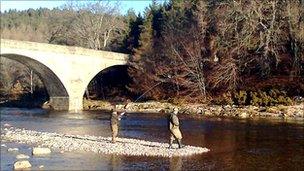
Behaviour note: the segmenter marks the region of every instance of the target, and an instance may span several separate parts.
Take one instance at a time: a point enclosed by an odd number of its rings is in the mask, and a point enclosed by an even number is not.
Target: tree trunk
[[[32,95],[33,93],[33,72],[34,71],[30,70],[30,91]]]

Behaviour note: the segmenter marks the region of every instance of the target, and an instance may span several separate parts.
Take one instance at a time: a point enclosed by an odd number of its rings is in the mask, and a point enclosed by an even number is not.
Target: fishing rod
[[[174,78],[170,75],[168,75],[167,78],[163,80],[162,80],[154,85],[138,97],[134,102],[136,102],[141,98],[147,93],[162,83],[168,81],[166,79],[170,79]],[[123,112],[120,114],[120,118],[121,117],[127,112]],[[127,108],[125,107],[129,104],[127,103],[124,107],[125,110]]]
[[[160,82],[156,84],[146,91],[135,100],[134,102],[136,102],[147,93],[151,90],[163,82]]]
[[[134,102],[136,102],[147,93],[151,90],[163,82],[159,82],[153,86],[138,97]],[[119,116],[120,118],[127,112],[122,112]],[[125,107],[129,104],[127,103],[124,107],[125,110],[127,108]]]
[[[135,100],[134,102],[136,102],[147,93],[153,89],[160,84],[167,81],[167,79],[171,79],[174,78],[170,75],[168,75],[166,79],[162,80],[156,84],[146,91]]]

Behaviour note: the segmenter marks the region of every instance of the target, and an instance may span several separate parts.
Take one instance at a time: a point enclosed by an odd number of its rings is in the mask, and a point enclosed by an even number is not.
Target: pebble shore
[[[9,128],[5,127],[1,127],[1,141],[15,141],[20,143],[33,144],[43,147],[47,147],[58,150],[63,151],[82,151],[98,153],[109,154],[125,155],[134,156],[155,156],[166,157],[183,156],[187,156],[204,153],[209,151],[209,149],[201,147],[196,147],[187,145],[180,149],[178,149],[176,143],[173,149],[168,149],[169,143],[164,143],[154,142],[136,139],[126,138],[117,138],[117,141],[114,145],[111,141],[111,137],[105,137],[84,135],[72,135],[55,133],[32,131],[34,130],[29,130],[12,127]]]
[[[188,104],[176,105],[169,103],[152,101],[140,103],[130,102],[126,107],[126,112],[131,113],[148,113],[171,112],[173,108],[179,108],[179,113],[184,114],[189,114],[191,115],[196,114],[202,116],[230,117],[243,118],[255,118],[253,117],[272,118],[270,117],[276,118],[297,119],[304,120],[304,101],[290,106],[283,106],[283,105],[263,107],[264,106],[246,106],[224,105],[217,105],[195,104]],[[100,101],[84,100],[84,110],[111,110],[113,107],[111,103],[104,101]],[[116,105],[118,109],[124,111],[125,104],[119,104],[121,105]]]

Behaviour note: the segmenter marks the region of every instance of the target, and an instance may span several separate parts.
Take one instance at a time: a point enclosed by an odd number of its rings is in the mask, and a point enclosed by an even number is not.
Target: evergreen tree
[[[141,27],[143,24],[143,19],[141,15],[141,14],[136,15],[134,10],[130,9],[132,10],[128,10],[127,14],[125,17],[126,22],[128,26],[127,30],[126,32],[128,33],[125,38],[124,41],[124,51],[125,53],[134,54],[134,50],[139,47],[139,39],[141,32]]]

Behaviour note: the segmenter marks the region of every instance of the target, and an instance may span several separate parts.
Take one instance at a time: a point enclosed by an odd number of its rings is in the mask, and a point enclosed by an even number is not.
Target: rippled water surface
[[[161,158],[159,157],[144,157],[98,154],[78,151],[61,153],[56,150],[49,155],[37,157],[31,155],[31,148],[35,145],[19,144],[12,142],[3,142],[7,147],[1,146],[1,170],[11,170],[16,159],[16,155],[20,153],[26,154],[32,156],[29,160],[32,164],[32,169],[36,170],[40,165],[44,165],[44,170],[148,170],[250,170],[303,170],[304,166],[304,126],[303,121],[289,121],[279,120],[271,121],[268,119],[246,120],[215,118],[196,117],[184,116],[180,116],[183,138],[183,143],[189,145],[208,147],[211,151],[204,154],[187,157]],[[63,112],[49,112],[39,109],[0,108],[1,126],[7,123],[15,127],[41,131],[84,135],[111,136],[109,114],[105,112],[84,112],[79,114]],[[167,142],[169,137],[164,114],[142,114],[126,114],[121,121],[119,136],[124,137],[142,139],[152,141]],[[20,152],[7,152],[8,147],[18,147]]]

